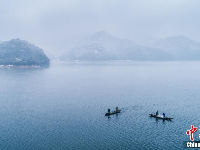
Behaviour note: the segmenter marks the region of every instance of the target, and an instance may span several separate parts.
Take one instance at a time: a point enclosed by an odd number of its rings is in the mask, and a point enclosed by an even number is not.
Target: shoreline
[[[33,65],[18,65],[20,66],[14,65],[0,65],[0,68],[41,68],[41,66]]]

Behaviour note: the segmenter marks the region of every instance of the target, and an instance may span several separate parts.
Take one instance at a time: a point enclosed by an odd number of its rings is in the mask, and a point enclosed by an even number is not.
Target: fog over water
[[[91,150],[95,149],[110,150],[125,149],[129,150],[158,149],[183,149],[183,141],[187,141],[191,138],[185,133],[193,125],[199,127],[200,87],[200,61],[200,39],[199,0],[41,0],[8,0],[0,2],[0,108],[0,149],[41,150],[49,149],[72,150]],[[173,121],[161,120],[149,117],[149,113],[154,113],[158,110],[160,114],[165,113],[169,117],[174,117]],[[110,117],[104,116],[109,107],[112,112],[118,106],[122,113]],[[194,137],[198,142],[199,134],[195,133]],[[46,54],[51,60],[50,65]]]
[[[29,1],[23,0],[8,0],[6,1],[1,1],[0,10],[0,22],[1,20],[0,29],[0,40],[8,40],[14,38],[18,38],[30,41],[47,51],[55,53],[65,50],[68,45],[74,40],[83,36],[104,30],[118,37],[130,39],[140,44],[148,44],[162,38],[175,35],[183,35],[200,42],[199,31],[199,26],[200,22],[198,18],[200,1],[196,0],[148,0],[78,0],[33,0]]]

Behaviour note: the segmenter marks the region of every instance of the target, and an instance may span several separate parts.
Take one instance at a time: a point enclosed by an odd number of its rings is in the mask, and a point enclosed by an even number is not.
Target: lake
[[[42,69],[34,68],[0,68],[0,149],[41,150],[93,150],[97,149],[102,150],[125,150],[164,149],[183,149],[183,141],[189,141],[190,137],[186,135],[186,131],[190,129],[191,125],[195,125],[199,130],[200,120],[199,116],[200,100],[200,62],[65,62],[61,63],[51,63],[51,67]],[[149,113],[154,113],[158,110],[161,115],[164,111],[166,116],[173,117],[173,121],[168,121],[158,120],[149,117]],[[109,118],[104,115],[109,107],[113,111],[117,105],[123,111],[118,115],[113,115]],[[195,141],[199,141],[199,131],[194,136]]]

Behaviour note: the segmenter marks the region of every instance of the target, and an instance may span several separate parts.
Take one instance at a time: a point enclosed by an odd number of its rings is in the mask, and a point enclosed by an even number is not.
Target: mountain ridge
[[[155,43],[154,47],[162,50],[173,55],[176,60],[200,60],[200,43],[190,39],[184,36],[172,36],[161,40]]]
[[[69,48],[68,51],[63,54],[60,58],[62,60],[91,60],[95,61],[108,60],[123,60],[152,61],[169,60],[173,60],[173,57],[169,54],[163,51],[154,48],[143,46],[136,44],[130,40],[118,38],[104,31],[101,31],[91,35],[87,38],[83,40],[78,42],[74,45]]]

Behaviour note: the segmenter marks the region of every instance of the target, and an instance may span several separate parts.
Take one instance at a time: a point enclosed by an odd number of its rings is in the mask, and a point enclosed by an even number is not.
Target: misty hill
[[[174,36],[158,41],[155,45],[155,47],[173,55],[174,56],[175,60],[200,60],[200,43],[197,42],[186,37],[182,36]]]
[[[17,39],[14,39],[0,43],[0,65],[7,65],[26,66],[32,66],[30,65],[44,66],[49,65],[49,61],[48,57],[44,54],[43,50],[38,47],[23,40]]]
[[[76,43],[69,48],[60,58],[62,60],[83,60],[90,61],[90,60],[94,61],[111,60],[136,60],[140,61],[153,60],[157,61],[162,60],[171,60],[173,59],[171,55],[161,50],[155,49],[157,48],[152,48],[139,45],[136,44],[129,40],[125,39],[121,39],[111,35],[104,31],[102,31],[94,34],[88,37],[81,41]]]

